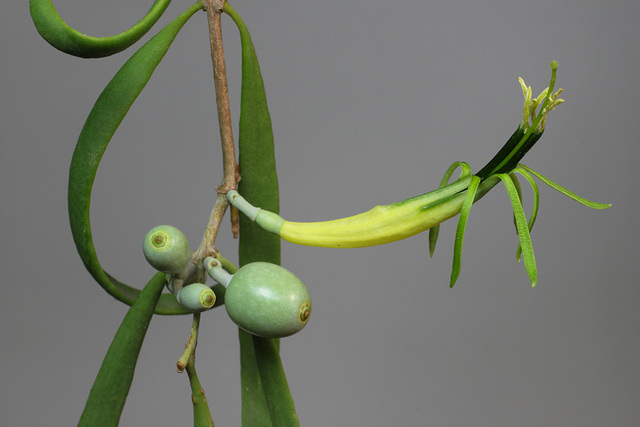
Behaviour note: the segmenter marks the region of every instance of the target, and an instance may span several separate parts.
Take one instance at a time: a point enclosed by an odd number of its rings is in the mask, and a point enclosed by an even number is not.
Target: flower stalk
[[[558,63],[553,60],[550,65],[552,70],[550,86],[533,99],[531,90],[520,77],[520,83],[524,96],[523,120],[504,146],[478,173],[472,174],[469,166],[463,162],[455,162],[447,171],[438,189],[391,205],[379,206],[357,215],[329,221],[313,222],[291,222],[272,212],[253,206],[235,190],[228,192],[227,197],[230,203],[265,230],[278,235],[284,240],[303,245],[337,248],[353,248],[385,244],[412,236],[429,229],[430,233],[429,241],[430,255],[434,252],[440,223],[460,213],[456,235],[452,273],[450,283],[451,288],[456,282],[460,272],[461,254],[467,220],[472,205],[483,196],[500,181],[504,183],[512,203],[516,227],[520,240],[518,258],[522,255],[532,286],[537,284],[537,270],[530,235],[538,208],[538,192],[531,174],[571,198],[592,208],[605,209],[611,205],[587,201],[518,162],[543,135],[548,113],[565,101],[558,98],[563,89],[553,92],[555,83]],[[514,173],[520,173],[531,183],[535,197],[534,210],[529,221],[523,211],[519,186]],[[450,177],[459,166],[461,170],[460,178],[449,184]]]

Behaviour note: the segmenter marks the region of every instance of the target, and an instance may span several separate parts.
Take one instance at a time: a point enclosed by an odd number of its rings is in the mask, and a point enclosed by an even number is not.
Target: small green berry
[[[212,289],[206,285],[201,283],[193,283],[179,290],[177,296],[178,302],[192,312],[202,312],[211,309],[214,305],[216,301],[216,296]]]
[[[145,237],[143,247],[144,256],[151,266],[160,271],[165,273],[174,274],[182,270],[186,265],[189,259],[190,251],[188,241],[185,235],[175,227],[167,225],[163,225],[155,227],[148,232]]]
[[[296,276],[284,268],[274,264],[263,262],[254,262],[244,266],[235,273],[230,281],[225,294],[225,305],[230,318],[241,328],[254,335],[271,338],[288,336],[299,332],[308,322],[311,311],[311,300],[306,287]]]

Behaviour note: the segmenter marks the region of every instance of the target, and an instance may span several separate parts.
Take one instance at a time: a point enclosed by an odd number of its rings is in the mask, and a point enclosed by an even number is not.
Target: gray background
[[[283,217],[293,220],[321,220],[348,215],[434,189],[451,161],[465,160],[477,171],[505,141],[521,119],[520,75],[538,92],[548,85],[550,59],[560,62],[558,81],[567,102],[551,115],[545,136],[524,162],[585,197],[615,204],[609,211],[591,211],[543,186],[540,217],[532,235],[539,268],[539,286],[531,290],[523,266],[515,261],[516,238],[507,193],[497,188],[472,209],[459,281],[453,291],[448,289],[455,220],[444,224],[435,258],[428,259],[426,234],[377,248],[345,250],[316,249],[283,244],[283,264],[306,282],[315,302],[312,320],[303,332],[282,342],[282,356],[303,426],[640,426],[638,385],[639,335],[638,237],[637,136],[640,7],[636,1],[446,0],[233,1],[252,32],[264,74],[276,137]],[[75,425],[109,342],[127,309],[94,285],[75,252],[68,227],[66,208],[67,169],[78,133],[97,95],[131,52],[100,60],[80,60],[56,51],[39,38],[30,21],[26,0],[5,2],[0,15],[1,133],[0,175],[3,307],[0,313],[2,392],[0,411],[3,426]],[[92,206],[93,231],[102,265],[124,281],[141,286],[153,273],[140,251],[142,236],[150,227],[167,222],[184,230],[195,248],[201,237],[222,172],[205,16],[200,13],[188,23],[115,136],[98,172]],[[174,372],[192,321],[187,317],[156,317],[150,327],[122,421],[122,426],[189,426],[191,413],[187,377]],[[240,395],[236,330],[222,308],[204,315],[197,364],[218,427],[240,425]],[[145,12],[151,1],[55,0],[56,7],[69,24],[94,35],[109,35],[127,28]],[[239,104],[239,39],[231,20],[224,17],[224,32],[235,126]],[[236,245],[225,228],[217,246],[233,260]],[[175,0],[161,22],[166,23],[191,4],[191,0]]]

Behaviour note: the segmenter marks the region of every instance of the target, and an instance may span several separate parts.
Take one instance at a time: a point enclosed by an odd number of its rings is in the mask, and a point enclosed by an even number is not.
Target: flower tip
[[[558,62],[554,60],[553,59],[550,63],[550,66],[552,70],[556,70],[558,67]]]

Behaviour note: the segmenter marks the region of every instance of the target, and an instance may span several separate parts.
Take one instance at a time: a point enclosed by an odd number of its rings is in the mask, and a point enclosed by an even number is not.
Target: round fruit
[[[241,328],[254,335],[271,338],[284,337],[297,333],[307,324],[311,311],[311,300],[305,285],[293,274],[284,268],[274,264],[263,262],[254,262],[244,266],[235,273],[229,283],[225,295],[225,305],[230,318]]]
[[[179,303],[191,311],[196,313],[205,311],[210,309],[214,306],[216,299],[216,295],[210,287],[201,283],[192,283],[178,291],[177,298]]]
[[[189,259],[190,251],[188,241],[185,235],[175,227],[167,225],[163,225],[152,228],[145,236],[143,248],[144,256],[151,266],[160,271],[165,273],[174,274],[182,270],[186,265]]]

